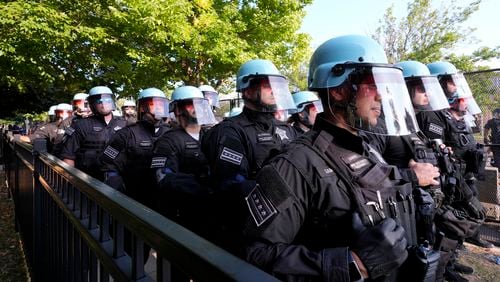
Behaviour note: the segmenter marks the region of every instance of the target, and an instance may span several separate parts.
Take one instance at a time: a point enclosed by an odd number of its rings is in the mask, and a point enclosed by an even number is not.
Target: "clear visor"
[[[470,97],[465,99],[466,104],[467,108],[467,112],[471,114],[472,115],[477,115],[482,113],[482,111],[478,105],[476,101],[473,97]]]
[[[110,113],[116,109],[116,106],[112,97],[108,94],[99,94],[101,95],[97,95],[89,96],[89,100],[92,111],[93,112],[102,115],[106,115]]]
[[[203,92],[205,99],[209,100],[208,101],[210,106],[217,108],[220,108],[218,93],[214,92],[205,91]]]
[[[158,120],[162,118],[170,116],[169,115],[169,102],[166,98],[156,97],[151,97],[149,98],[144,98],[139,100],[139,107],[141,116],[145,113],[149,113],[153,115]]]
[[[468,113],[467,112],[464,116],[464,121],[469,128],[476,127],[475,118],[472,114]]]
[[[286,122],[290,116],[290,114],[288,110],[278,110],[274,112],[274,115],[275,119],[284,122]]]
[[[312,107],[314,107],[317,113],[322,113],[324,110],[323,106],[321,101],[313,101],[312,103]]]
[[[397,136],[406,135],[419,131],[413,107],[401,70],[392,67],[364,66],[353,71],[349,76],[349,81],[352,88],[353,95],[349,97],[350,101],[347,106],[347,112],[346,121],[349,126],[358,130],[371,132],[376,134]]]
[[[406,80],[407,87],[411,97],[414,108],[420,111],[435,111],[444,109],[449,108],[449,104],[447,98],[444,93],[438,80],[436,76],[429,76],[425,77],[418,77]]]
[[[71,116],[72,116],[72,111],[66,110],[55,110],[55,116],[58,118],[65,119]]]
[[[254,77],[250,77],[250,86],[247,90],[254,91],[253,96],[250,100],[258,108],[257,110],[264,112],[274,112],[278,110],[289,110],[296,109],[292,96],[289,90],[287,79],[277,76],[256,76]]]
[[[79,109],[81,111],[90,111],[89,104],[88,106],[88,102],[89,101],[81,99],[83,100],[74,100],[72,101],[72,105],[75,109]]]
[[[208,125],[212,124],[216,124],[217,122],[214,115],[212,111],[212,109],[207,99],[193,99],[193,103],[196,119],[197,117],[198,124],[202,125],[206,124]]]
[[[444,91],[448,99],[455,97],[458,98],[468,98],[473,96],[468,84],[465,78],[461,72],[456,74],[443,76],[441,79],[441,84]]]

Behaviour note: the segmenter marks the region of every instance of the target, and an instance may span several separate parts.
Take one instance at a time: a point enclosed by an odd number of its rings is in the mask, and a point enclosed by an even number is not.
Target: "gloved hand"
[[[397,225],[395,221],[391,218],[386,218],[378,224],[372,227],[367,227],[363,225],[358,213],[354,213],[352,224],[356,238],[356,242],[352,249],[358,256],[368,271],[370,278],[374,279],[388,274],[395,269],[402,265],[408,256],[406,248],[407,244],[405,237],[405,232],[402,227]]]
[[[106,174],[104,183],[113,188],[121,192],[125,192],[125,188],[122,177],[119,175],[107,175]]]

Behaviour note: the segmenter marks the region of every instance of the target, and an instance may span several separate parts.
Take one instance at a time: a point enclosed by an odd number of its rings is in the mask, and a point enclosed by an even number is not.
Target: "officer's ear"
[[[333,101],[338,102],[343,102],[347,100],[349,94],[345,87],[337,87],[335,88],[330,88],[328,89],[328,93],[333,100]]]

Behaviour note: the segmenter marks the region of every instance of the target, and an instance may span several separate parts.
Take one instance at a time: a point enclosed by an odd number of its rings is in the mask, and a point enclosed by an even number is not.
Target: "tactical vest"
[[[412,192],[412,184],[402,180],[396,167],[378,161],[375,155],[370,158],[342,148],[332,143],[334,137],[325,131],[321,131],[312,145],[305,143],[304,144],[311,148],[331,167],[336,169],[335,171],[339,177],[347,185],[348,189],[365,225],[372,226],[377,224],[384,219],[388,217],[392,218],[401,226],[406,230],[406,238],[410,246],[416,245],[417,241],[415,214],[415,207]]]
[[[455,119],[448,111],[443,111],[446,118],[447,125],[447,129],[445,133],[446,140],[444,140],[445,144],[453,148],[454,156],[462,160],[465,159],[467,150],[476,149],[476,142],[473,136],[471,129],[467,127],[464,121]]]
[[[235,117],[227,119],[227,121],[231,122],[241,129],[241,134],[246,137],[247,141],[246,156],[250,166],[249,178],[254,178],[257,173],[262,167],[264,163],[274,151],[279,151],[282,147],[282,145],[286,144],[295,139],[297,135],[293,128],[284,123],[274,120],[270,120],[266,126],[250,121],[243,115],[239,115]]]
[[[126,168],[127,172],[136,172],[135,177],[138,176],[137,172],[142,172],[149,169],[151,161],[153,154],[153,149],[154,143],[157,137],[154,136],[153,133],[142,125],[138,123],[139,124],[133,124],[128,126],[131,132],[131,137],[134,139],[128,141],[132,143],[127,147],[127,154],[128,158]]]
[[[100,120],[95,117],[90,117],[85,119],[81,119],[78,123],[83,132],[84,138],[80,143],[80,147],[76,154],[76,166],[78,168],[94,177],[103,178],[99,169],[100,165],[98,158],[100,154],[104,149],[107,142],[115,132],[125,126],[124,122],[117,122],[117,119],[113,119],[106,125],[104,121]]]

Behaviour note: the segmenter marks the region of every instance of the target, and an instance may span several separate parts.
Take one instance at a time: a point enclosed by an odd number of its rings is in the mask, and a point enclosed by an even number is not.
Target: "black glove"
[[[125,188],[122,177],[119,175],[114,175],[112,176],[106,176],[104,183],[113,188],[121,192],[125,192]]]
[[[397,225],[395,221],[391,218],[386,218],[374,227],[367,227],[363,225],[358,213],[354,213],[352,225],[356,238],[356,242],[352,250],[358,255],[368,271],[370,278],[374,279],[388,274],[395,269],[402,265],[408,256],[406,248],[407,244],[405,237],[405,232],[402,227]]]

